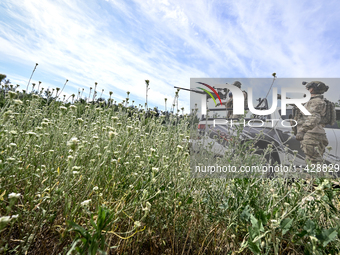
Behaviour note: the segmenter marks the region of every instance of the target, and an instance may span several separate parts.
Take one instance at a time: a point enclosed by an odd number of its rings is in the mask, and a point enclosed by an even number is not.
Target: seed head
[[[13,99],[16,95],[16,93],[12,91],[8,91],[8,92],[10,99]]]

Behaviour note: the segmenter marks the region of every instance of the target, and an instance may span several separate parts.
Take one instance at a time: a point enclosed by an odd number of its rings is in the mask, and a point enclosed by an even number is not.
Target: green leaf
[[[256,232],[260,233],[260,231],[264,231],[264,229],[261,221],[259,221],[252,215],[251,214],[250,218],[252,225],[255,231],[258,231]]]
[[[283,219],[280,224],[280,228],[282,229],[282,235],[283,235],[288,231],[289,231],[290,228],[293,222],[293,219],[287,218],[285,219]]]
[[[313,234],[314,234],[316,226],[314,222],[312,220],[308,219],[304,227],[304,230],[306,230],[308,234],[312,235]]]
[[[66,255],[71,255],[73,250],[76,250],[77,247],[75,246],[82,240],[79,239],[77,240],[75,240],[72,245],[70,250],[68,251]]]
[[[316,236],[321,243],[322,243],[323,247],[324,247],[330,242],[335,240],[337,236],[337,230],[335,228],[331,228],[327,230],[323,230],[321,234],[317,235]]]
[[[308,231],[304,230],[298,234],[296,235],[301,238],[305,236],[307,233],[307,232]]]
[[[77,232],[83,236],[84,237],[88,236],[87,235],[87,233],[85,229],[77,224],[71,221],[67,221],[68,223],[72,228],[69,230],[72,231],[72,230]]]
[[[246,221],[248,221],[250,217],[250,207],[251,206],[247,205],[240,215],[240,219]]]
[[[218,207],[223,210],[227,209],[228,208],[228,204],[226,203],[222,203],[224,204],[220,204]]]
[[[253,227],[257,227],[258,225],[258,220],[252,215],[250,215],[250,220],[252,224]]]
[[[97,229],[97,226],[95,222],[91,219],[90,220],[91,225],[95,228],[94,229],[98,230]]]
[[[248,245],[249,249],[255,254],[260,254],[261,250],[260,251],[259,243],[254,243],[250,241],[249,240]]]
[[[193,202],[193,198],[191,197],[190,196],[187,200],[187,204],[191,204]]]
[[[263,210],[259,210],[255,215],[258,220],[262,222],[262,224],[266,224],[270,217],[270,216],[269,212],[267,215]]]

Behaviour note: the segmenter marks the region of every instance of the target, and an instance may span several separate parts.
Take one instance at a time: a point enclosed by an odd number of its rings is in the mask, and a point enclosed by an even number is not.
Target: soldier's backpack
[[[326,113],[323,117],[322,115],[321,124],[328,125],[334,125],[336,121],[336,114],[335,105],[334,103],[330,101],[325,98],[324,99],[325,103],[326,101]]]

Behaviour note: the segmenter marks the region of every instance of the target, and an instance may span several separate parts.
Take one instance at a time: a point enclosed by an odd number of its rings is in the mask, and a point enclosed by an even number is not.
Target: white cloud
[[[150,80],[149,102],[163,110],[164,98],[168,98],[168,108],[172,102],[175,90],[172,86],[189,87],[190,77],[268,77],[275,71],[279,77],[331,77],[338,76],[340,50],[337,43],[339,37],[336,32],[340,21],[336,11],[339,5],[336,1],[320,4],[315,1],[274,2],[262,1],[253,2],[245,1],[209,1],[199,0],[194,2],[170,0],[156,1],[136,0],[130,3],[120,0],[81,2],[83,1],[55,1],[41,0],[38,4],[32,0],[17,2],[5,0],[0,9],[7,14],[0,19],[0,57],[13,64],[25,66],[30,69],[38,61],[37,76],[39,72],[46,77],[50,74],[58,81],[57,86],[65,79],[70,80],[64,91],[70,94],[77,93],[78,88],[88,88],[98,81],[98,88],[106,93],[114,90],[114,99],[124,99],[126,90],[131,92],[130,99],[141,102],[145,102],[145,78]],[[180,91],[180,105],[189,108],[189,93]],[[22,75],[19,70],[10,72],[15,77]],[[6,63],[1,59],[0,66]]]

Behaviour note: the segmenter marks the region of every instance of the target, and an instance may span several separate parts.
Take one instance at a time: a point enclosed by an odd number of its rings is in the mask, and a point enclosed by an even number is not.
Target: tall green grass
[[[53,101],[47,106],[41,97],[36,95],[32,100],[19,99],[13,94],[6,98],[6,103],[0,113],[0,247],[2,253],[43,254],[107,253],[112,254],[308,254],[336,254],[340,252],[339,231],[339,192],[332,189],[330,180],[317,179],[313,182],[297,181],[291,183],[283,179],[191,179],[188,144],[192,119],[187,116],[182,118],[172,114],[169,119],[148,117],[136,108],[112,107],[87,103],[68,105]],[[233,154],[248,160],[252,158],[245,148],[239,147]]]

